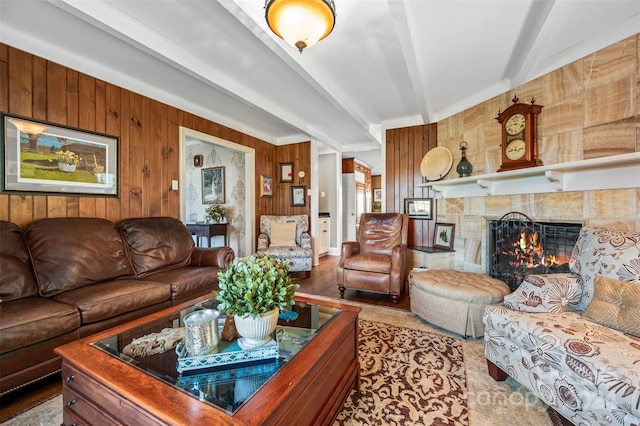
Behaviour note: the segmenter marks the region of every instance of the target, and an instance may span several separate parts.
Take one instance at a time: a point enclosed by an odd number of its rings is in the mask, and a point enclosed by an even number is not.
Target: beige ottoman
[[[412,312],[428,322],[442,328],[466,337],[481,337],[484,333],[483,314],[485,306],[502,303],[504,296],[511,292],[507,284],[497,279],[484,275],[468,272],[462,272],[451,270],[425,270],[413,269],[409,275],[410,306]]]

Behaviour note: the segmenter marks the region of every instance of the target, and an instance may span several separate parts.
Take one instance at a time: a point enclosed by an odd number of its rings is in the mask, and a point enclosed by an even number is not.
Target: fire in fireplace
[[[565,223],[535,222],[522,213],[510,212],[498,220],[492,220],[488,222],[489,259],[488,263],[489,275],[507,283],[511,289],[515,290],[526,276],[532,274],[543,274],[569,272],[568,263],[579,234],[582,224],[578,223]]]

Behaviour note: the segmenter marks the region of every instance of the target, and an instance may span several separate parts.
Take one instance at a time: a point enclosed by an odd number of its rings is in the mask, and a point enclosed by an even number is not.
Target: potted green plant
[[[226,209],[223,205],[219,204],[211,204],[206,210],[206,218],[210,221],[216,223],[223,221],[226,217]]]
[[[238,333],[242,336],[237,342],[244,350],[264,345],[270,341],[278,319],[278,312],[294,304],[294,294],[300,285],[292,283],[289,273],[289,260],[281,260],[265,254],[259,253],[243,259],[223,270],[218,272],[219,290],[214,292],[215,298],[219,303],[217,309],[229,315],[233,315]]]

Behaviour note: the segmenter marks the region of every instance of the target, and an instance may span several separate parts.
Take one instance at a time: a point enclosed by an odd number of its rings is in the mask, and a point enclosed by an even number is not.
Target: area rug
[[[533,394],[510,378],[503,382],[496,382],[487,374],[483,339],[465,339],[432,326],[409,312],[403,310],[340,300],[340,302],[360,307],[360,351],[361,385],[359,391],[352,391],[335,425],[455,425],[492,426],[498,424],[510,424],[544,426],[554,426],[544,404]],[[4,426],[29,426],[62,424],[62,397],[58,396],[0,424]],[[337,299],[306,295],[305,296],[334,301]]]
[[[372,425],[376,424],[393,425],[468,425],[467,391],[462,346],[460,342],[450,337],[361,319],[359,324],[360,389],[351,393],[336,421],[336,425]]]

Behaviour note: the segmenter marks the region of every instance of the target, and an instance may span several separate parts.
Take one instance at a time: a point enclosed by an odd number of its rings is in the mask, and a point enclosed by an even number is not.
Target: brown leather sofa
[[[406,277],[406,248],[408,233],[408,215],[399,213],[365,213],[361,215],[358,241],[342,242],[341,256],[337,269],[337,283],[342,299],[347,288],[391,295],[392,303],[397,303],[405,285]]]
[[[4,394],[31,382],[55,373],[60,369],[60,359],[52,352],[55,347],[210,292],[218,287],[217,271],[233,261],[235,252],[228,247],[204,249],[196,247],[190,233],[178,219],[166,217],[126,219],[117,224],[101,218],[50,218],[34,221],[22,230],[11,222],[0,220],[0,394]]]

